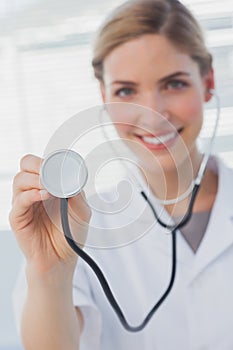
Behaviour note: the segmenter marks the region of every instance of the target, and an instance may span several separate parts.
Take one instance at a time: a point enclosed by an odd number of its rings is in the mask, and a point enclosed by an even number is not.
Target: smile
[[[151,144],[160,145],[158,144],[163,144],[173,139],[177,136],[177,133],[175,132],[170,133],[165,135],[163,135],[156,137],[147,137],[149,136],[142,137],[142,140],[147,143]]]
[[[154,136],[144,135],[146,136],[138,135],[138,136],[140,140],[144,145],[145,146],[150,149],[157,150],[167,149],[167,148],[172,146],[175,142],[177,138],[179,133],[184,129],[182,127],[181,129],[162,135]]]

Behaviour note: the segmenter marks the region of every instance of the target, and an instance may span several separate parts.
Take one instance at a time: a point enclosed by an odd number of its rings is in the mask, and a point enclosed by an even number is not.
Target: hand
[[[42,159],[32,155],[27,155],[21,159],[20,166],[20,172],[14,177],[12,207],[9,218],[12,229],[23,252],[29,265],[33,265],[33,267],[39,274],[48,272],[57,267],[64,266],[70,266],[74,267],[77,261],[76,255],[68,245],[63,234],[60,217],[60,200],[52,196],[46,191],[42,187],[40,183],[40,170]],[[88,228],[88,224],[91,216],[91,212],[89,207],[86,202],[83,192],[69,200],[69,220],[72,234],[77,242],[84,244]]]

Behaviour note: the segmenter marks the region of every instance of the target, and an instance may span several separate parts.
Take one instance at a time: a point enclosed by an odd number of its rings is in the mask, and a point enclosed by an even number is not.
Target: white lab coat
[[[122,350],[175,350],[227,350],[233,349],[233,236],[233,171],[229,169],[219,160],[214,160],[212,165],[219,173],[219,188],[206,233],[196,254],[195,255],[179,232],[177,238],[177,272],[174,286],[166,301],[162,304],[145,329],[138,333],[130,333],[123,328],[108,302],[92,270],[80,258],[75,272],[73,294],[75,304],[81,308],[84,318],[84,329],[81,341],[81,350],[107,350],[111,349]],[[86,249],[103,270],[126,318],[131,325],[139,325],[157,301],[166,288],[170,278],[171,262],[171,238],[164,229],[154,222],[153,214],[137,189],[132,194],[130,203],[113,215],[111,213],[112,208],[110,202],[105,202],[103,211],[94,212]],[[16,316],[19,321],[22,303],[25,293],[25,280],[22,273],[14,293]],[[163,220],[167,222],[170,218],[149,192],[150,198]],[[119,236],[110,234],[115,226],[120,227]],[[117,245],[122,247],[107,249],[99,249],[105,245],[110,246]],[[106,245],[106,236],[109,232],[109,241]],[[103,214],[108,209],[109,215]],[[108,193],[105,198],[109,199]],[[105,232],[106,227],[110,228]]]

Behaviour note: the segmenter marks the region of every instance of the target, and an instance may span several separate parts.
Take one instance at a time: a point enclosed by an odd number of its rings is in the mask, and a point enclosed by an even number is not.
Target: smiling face
[[[203,102],[209,100],[211,96],[208,90],[214,86],[212,70],[205,77],[201,76],[198,64],[187,54],[178,49],[162,35],[154,34],[148,34],[127,42],[117,47],[105,58],[103,68],[104,68],[103,81],[101,88],[104,103],[119,102],[134,104],[134,108],[119,108],[116,114],[109,108],[109,113],[113,122],[117,122],[116,128],[120,137],[128,141],[130,147],[138,157],[139,162],[144,168],[152,170],[151,156],[155,157],[163,171],[169,170],[191,160],[194,171],[198,167],[201,156],[197,150],[196,141],[202,125],[203,111]]]

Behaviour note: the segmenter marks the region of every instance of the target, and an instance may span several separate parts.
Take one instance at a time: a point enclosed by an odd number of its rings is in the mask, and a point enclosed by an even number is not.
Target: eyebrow
[[[181,76],[190,76],[190,73],[183,71],[180,71],[173,73],[160,79],[159,82],[160,83],[162,83],[170,79],[175,78]],[[116,85],[114,84],[123,85],[129,85],[136,86],[137,84],[137,83],[130,81],[121,80],[117,80],[112,82],[108,85]]]
[[[190,76],[190,73],[183,71],[180,71],[176,72],[165,77],[159,80],[159,83],[162,83],[170,79],[175,78],[181,76]]]
[[[112,82],[108,85],[115,85],[116,84],[121,85],[119,84],[123,85],[125,84],[126,85],[137,85],[137,83],[130,81],[121,80],[117,80]]]

